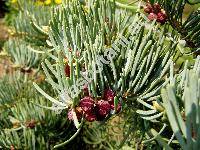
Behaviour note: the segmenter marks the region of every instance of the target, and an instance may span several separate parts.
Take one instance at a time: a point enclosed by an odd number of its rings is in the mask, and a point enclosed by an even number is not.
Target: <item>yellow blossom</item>
[[[62,2],[62,0],[55,0],[53,1],[57,4],[61,4]]]

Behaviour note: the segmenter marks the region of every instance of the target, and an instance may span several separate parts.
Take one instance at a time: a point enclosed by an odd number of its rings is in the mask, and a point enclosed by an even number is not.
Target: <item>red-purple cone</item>
[[[148,13],[148,14],[152,12],[153,10],[153,8],[151,4],[147,3],[145,7],[144,5],[144,12]]]
[[[153,5],[153,12],[156,14],[160,12],[161,11],[161,7],[160,4],[156,3]]]
[[[157,15],[157,22],[161,22],[159,23],[164,24],[167,20],[167,15],[163,12],[159,12]]]
[[[97,117],[96,116],[93,112],[89,112],[85,114],[85,119],[90,122],[96,121]]]
[[[99,117],[104,117],[104,118],[110,113],[111,107],[108,101],[103,100],[99,100],[96,105],[97,109],[97,115],[101,116]]]
[[[108,101],[110,103],[114,102],[115,93],[111,90],[113,89],[108,88],[110,89],[106,89],[104,92],[104,97],[103,95],[104,100]]]
[[[90,112],[94,109],[94,105],[95,103],[93,99],[91,97],[87,96],[82,99],[81,100],[79,104],[79,105],[82,109],[84,113],[86,113]]]
[[[152,21],[155,19],[157,19],[157,15],[153,13],[151,13],[148,15],[148,19]]]

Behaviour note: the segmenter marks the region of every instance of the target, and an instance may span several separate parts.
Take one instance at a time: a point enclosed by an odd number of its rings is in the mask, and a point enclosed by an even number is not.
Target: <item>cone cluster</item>
[[[167,16],[164,10],[162,9],[161,8],[160,4],[156,3],[152,5],[153,4],[147,3],[144,7],[144,13],[145,11],[148,15],[148,19],[152,21],[155,19],[156,21],[162,24],[165,24],[167,20]]]
[[[114,111],[114,101],[115,93],[110,89],[106,89],[102,98],[96,101],[90,96],[86,96],[81,99],[79,105],[76,107],[75,112],[78,119],[82,118],[80,117],[83,116],[84,116],[85,119],[90,122],[97,121],[101,121],[103,120],[110,114]],[[68,113],[68,118],[69,120],[73,120],[73,116],[72,109],[70,109]],[[121,109],[121,105],[120,102],[117,106],[117,111],[118,113]]]

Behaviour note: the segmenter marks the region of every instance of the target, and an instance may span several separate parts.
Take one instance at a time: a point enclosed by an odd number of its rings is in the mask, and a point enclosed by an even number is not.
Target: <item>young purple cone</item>
[[[157,15],[153,13],[151,13],[148,15],[148,19],[151,21],[154,21],[152,20],[157,19]]]
[[[92,112],[93,111],[95,102],[94,101],[91,97],[87,96],[83,98],[82,98],[79,104],[79,105],[82,109],[84,113]]]
[[[159,12],[157,15],[157,22],[162,23],[160,24],[164,24],[167,20],[167,14],[166,16],[165,12]]]
[[[97,111],[97,115],[98,115],[102,118],[103,117],[104,118],[110,113],[111,107],[108,101],[103,100],[99,100],[96,105]]]
[[[85,119],[90,122],[92,122],[97,120],[97,118],[94,112],[87,112],[85,115]]]
[[[156,3],[153,5],[153,12],[156,14],[160,12],[161,11],[161,7],[160,4]]]
[[[145,7],[144,5],[144,12],[148,13],[148,14],[152,12],[153,10],[153,8],[151,4],[149,3],[147,3]]]

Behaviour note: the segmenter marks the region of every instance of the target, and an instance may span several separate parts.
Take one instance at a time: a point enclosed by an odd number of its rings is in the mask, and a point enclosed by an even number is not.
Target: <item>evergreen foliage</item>
[[[11,25],[10,38],[5,44],[0,56],[4,59],[10,60],[11,71],[0,80],[0,148],[7,149],[80,149],[125,149],[133,148],[138,149],[170,149],[177,148],[197,150],[199,145],[199,122],[200,66],[198,54],[199,50],[199,31],[200,23],[199,10],[192,12],[187,19],[183,20],[183,11],[186,4],[195,4],[199,2],[194,0],[183,0],[171,1],[165,0],[149,1],[154,8],[159,7],[159,11],[167,14],[167,20],[160,22],[155,18],[146,17],[141,6],[149,3],[140,3],[128,4],[113,0],[94,0],[80,1],[76,0],[64,2],[60,5],[54,5],[46,6],[47,2],[42,5],[38,5],[33,1],[18,0],[16,4],[19,12]],[[100,100],[106,103],[109,108],[102,107],[100,111],[109,110],[105,117],[101,118],[98,115],[97,105]],[[176,61],[181,57],[186,55],[191,57],[195,64],[185,61],[185,67],[180,66]],[[89,122],[83,108],[94,111],[92,115],[97,115],[97,121]],[[90,100],[80,107],[80,102],[86,97]],[[107,96],[111,99],[106,101],[106,92],[110,90]]]
[[[199,63],[200,57],[198,57],[194,66],[192,69],[187,69],[186,65],[185,68],[180,74],[177,78],[171,78],[171,80],[169,84],[161,91],[162,98],[163,100],[163,104],[166,110],[166,113],[169,119],[169,122],[176,138],[178,141],[182,149],[186,150],[187,149],[194,149],[194,150],[198,149],[199,144],[199,110],[200,90],[199,92],[200,82],[200,61]]]

